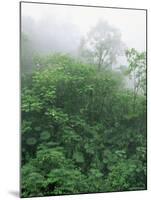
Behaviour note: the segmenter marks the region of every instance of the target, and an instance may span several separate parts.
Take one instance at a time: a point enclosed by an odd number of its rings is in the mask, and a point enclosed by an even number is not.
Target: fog
[[[53,51],[55,52],[57,51],[75,53],[79,45],[79,40],[80,42],[81,35],[79,31],[76,26],[72,25],[72,24],[65,21],[62,23],[60,23],[52,18],[43,18],[37,22],[33,18],[29,17],[23,17],[22,24],[22,32],[26,33],[33,42],[34,40],[36,51],[45,52]]]
[[[21,31],[25,33],[29,38],[35,50],[40,53],[59,52],[72,53],[70,54],[77,55],[81,39],[86,36],[89,31],[97,24],[99,20],[105,21],[110,25],[118,29],[121,34],[121,38],[123,42],[127,48],[134,48],[140,51],[145,51],[146,47],[146,12],[143,10],[112,9],[106,8],[100,8],[72,6],[66,6],[46,4],[22,3],[21,10]],[[124,64],[126,62],[124,56],[121,56],[118,61],[120,64]]]

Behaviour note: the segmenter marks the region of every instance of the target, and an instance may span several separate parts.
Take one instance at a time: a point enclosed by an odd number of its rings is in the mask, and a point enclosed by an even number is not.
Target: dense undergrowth
[[[55,54],[45,57],[37,57],[35,61],[39,64],[32,74],[22,77],[22,92],[21,96],[22,116],[22,154],[21,181],[22,197],[83,193],[117,191],[146,189],[146,97],[142,94],[138,94],[134,96],[132,89],[127,89],[124,85],[121,73],[112,70],[102,69],[98,70],[95,66],[84,64],[69,57],[64,55]]]

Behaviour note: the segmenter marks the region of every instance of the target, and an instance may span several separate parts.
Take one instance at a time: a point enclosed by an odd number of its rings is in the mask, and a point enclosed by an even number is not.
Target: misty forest
[[[86,34],[82,36],[75,34],[77,30],[73,25],[68,24],[60,25],[54,22],[47,24],[42,22],[36,24],[32,18],[22,18],[21,41],[21,141],[22,150],[21,169],[21,197],[27,197],[70,194],[141,190],[146,189],[146,97],[146,52],[137,50],[136,48],[129,48],[123,41],[121,31],[109,23],[100,19]],[[123,57],[127,61],[123,64],[119,64]],[[49,31],[47,26],[52,27]]]

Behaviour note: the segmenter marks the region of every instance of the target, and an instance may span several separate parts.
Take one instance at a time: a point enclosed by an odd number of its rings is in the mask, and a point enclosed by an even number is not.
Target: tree
[[[136,99],[138,93],[146,95],[146,53],[144,52],[139,52],[133,48],[132,49],[128,49],[126,52],[127,59],[128,63],[128,70],[125,72],[130,76],[128,77],[132,80],[133,88],[133,96],[134,105],[133,107],[135,111],[135,107]]]
[[[121,35],[119,31],[115,28],[111,26],[105,21],[99,21],[99,22],[95,27],[90,30],[86,37],[81,40],[80,49],[79,47],[81,57],[85,59],[89,62],[97,64],[99,69],[102,67],[112,67],[113,64],[116,63],[117,59],[118,56],[122,55],[124,48],[125,45],[124,44],[121,40]]]
[[[21,72],[22,76],[23,74],[32,72],[33,68],[32,69],[33,65],[32,67],[33,61],[32,63],[33,50],[31,42],[32,44],[32,42],[28,36],[27,34],[23,33],[21,33]]]

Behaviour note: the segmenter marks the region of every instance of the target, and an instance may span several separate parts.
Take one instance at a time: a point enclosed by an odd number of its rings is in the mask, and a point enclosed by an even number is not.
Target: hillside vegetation
[[[22,74],[21,111],[22,109],[22,150],[21,181],[22,197],[40,196],[100,192],[146,189],[146,111],[145,72],[142,66],[143,54],[139,54],[133,49],[127,52],[129,67],[126,72],[116,71],[99,66],[99,71],[97,65],[87,64],[75,59],[68,55],[60,54],[51,54],[47,56],[39,56],[35,57],[35,68],[31,74]],[[125,86],[124,77],[129,76],[134,78],[134,88],[128,88]]]

